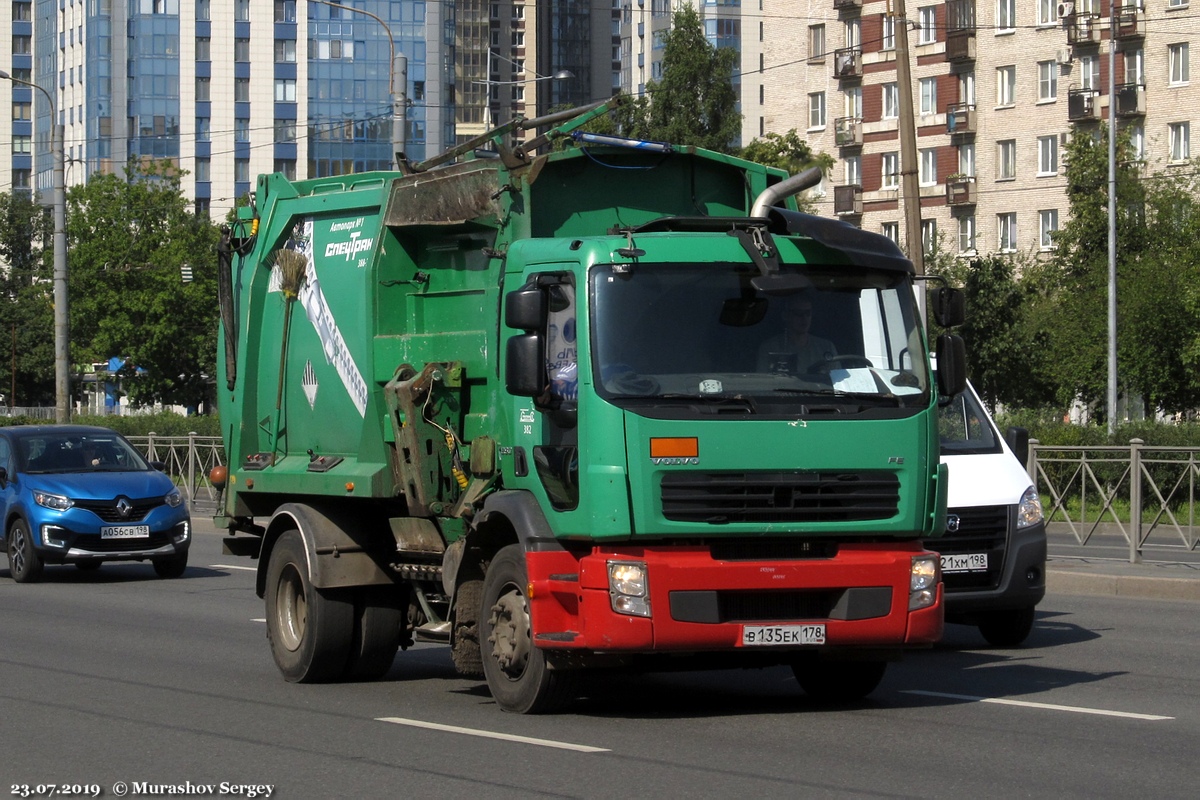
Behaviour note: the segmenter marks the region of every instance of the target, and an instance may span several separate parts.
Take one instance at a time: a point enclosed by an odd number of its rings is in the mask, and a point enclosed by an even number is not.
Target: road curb
[[[1093,595],[1148,599],[1200,601],[1200,581],[1193,578],[1154,577],[1082,572],[1066,569],[1048,569],[1047,574],[1047,594]]]

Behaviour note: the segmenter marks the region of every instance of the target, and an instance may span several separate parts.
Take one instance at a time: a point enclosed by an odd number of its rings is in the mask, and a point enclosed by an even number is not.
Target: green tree
[[[67,231],[69,242],[72,356],[73,362],[105,361],[114,356],[126,359],[131,373],[123,383],[133,406],[157,402],[195,407],[206,401],[215,372],[217,306],[215,248],[218,231],[208,220],[194,214],[180,191],[179,177],[165,162],[130,165],[125,179],[111,175],[93,175],[86,185],[72,187],[68,194]],[[186,283],[181,276],[186,266],[193,279]]]
[[[753,140],[740,150],[739,156],[748,160],[782,169],[793,175],[812,167],[819,167],[826,175],[832,168],[836,160],[828,154],[814,152],[808,142],[801,139],[794,128],[783,134],[771,132]]]
[[[0,358],[0,392],[7,396],[5,405],[32,406],[51,405],[54,397],[53,308],[52,288],[51,247],[42,245],[48,238],[51,227],[44,209],[23,193],[0,194],[0,289],[0,341],[7,345],[0,349],[5,355]]]

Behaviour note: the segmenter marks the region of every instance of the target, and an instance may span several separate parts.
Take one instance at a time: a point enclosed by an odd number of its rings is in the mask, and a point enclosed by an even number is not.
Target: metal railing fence
[[[225,463],[223,442],[220,436],[203,436],[192,433],[186,436],[162,436],[152,433],[148,435],[127,437],[149,460],[162,462],[166,473],[171,476],[185,496],[191,509],[213,511],[218,507],[219,492],[213,487],[208,477],[211,468]]]
[[[1044,504],[1048,530],[1068,531],[1079,545],[1085,545],[1094,537],[1121,537],[1128,546],[1130,563],[1138,563],[1147,544],[1183,545],[1189,551],[1196,550],[1200,540],[1196,517],[1200,472],[1200,447],[1147,446],[1142,439],[1133,439],[1128,446],[1048,446],[1031,439],[1027,468],[1039,493],[1050,502]]]

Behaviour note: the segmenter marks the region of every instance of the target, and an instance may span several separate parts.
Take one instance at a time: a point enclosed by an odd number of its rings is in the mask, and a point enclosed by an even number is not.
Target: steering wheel
[[[625,364],[619,364],[608,367],[608,373],[603,382],[606,389],[617,394],[636,395],[647,395],[656,394],[660,389],[660,384],[652,377],[638,374]]]
[[[809,366],[809,372],[827,373],[836,365],[843,369],[862,368],[874,368],[874,363],[862,355],[835,355]]]

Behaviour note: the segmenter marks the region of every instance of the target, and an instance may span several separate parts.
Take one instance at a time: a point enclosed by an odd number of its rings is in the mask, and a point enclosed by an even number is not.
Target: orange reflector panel
[[[650,438],[650,458],[698,458],[698,439],[694,437],[674,437],[672,438]]]

